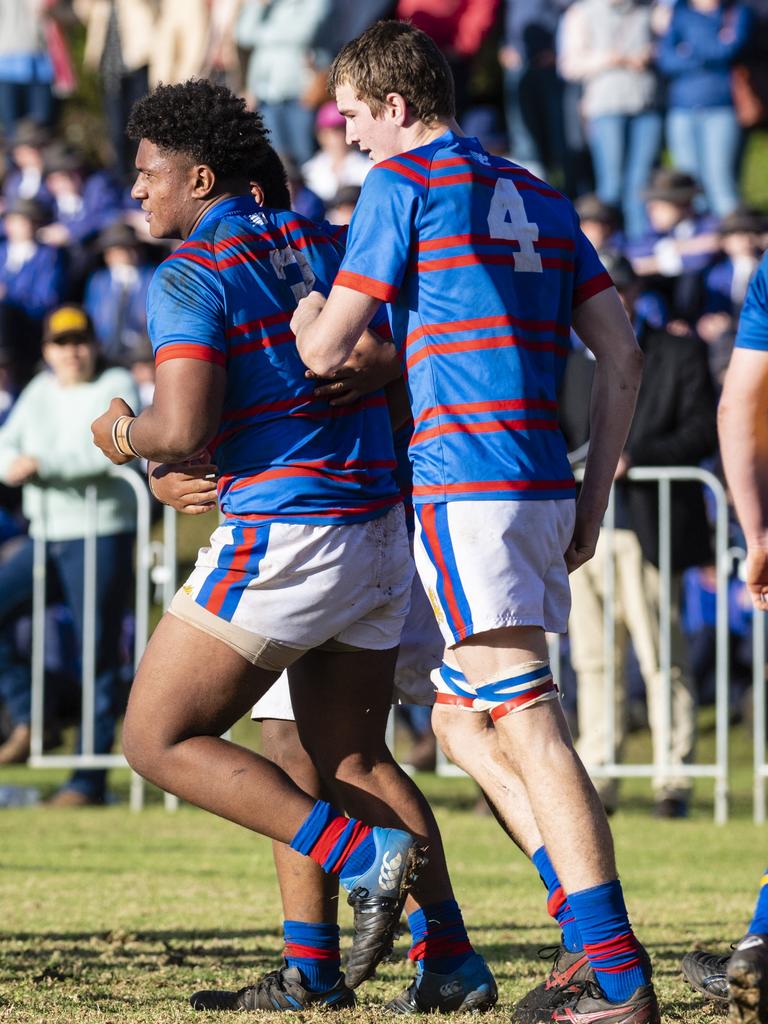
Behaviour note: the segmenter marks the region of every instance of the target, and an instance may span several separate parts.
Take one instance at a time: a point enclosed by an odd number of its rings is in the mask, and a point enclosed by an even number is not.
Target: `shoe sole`
[[[761,984],[764,980],[762,972],[747,965],[741,965],[732,961],[728,969],[729,999],[728,1024],[764,1024],[768,1019],[768,1012],[765,1007]]]
[[[365,981],[374,976],[377,966],[391,953],[394,942],[395,933],[408,893],[418,879],[420,872],[428,864],[428,858],[425,847],[415,843],[407,850],[405,866],[401,877],[396,904],[392,916],[391,934],[388,941],[384,944],[379,954],[358,978],[354,972],[350,979],[350,968],[346,966],[345,973],[347,987],[353,990]]]

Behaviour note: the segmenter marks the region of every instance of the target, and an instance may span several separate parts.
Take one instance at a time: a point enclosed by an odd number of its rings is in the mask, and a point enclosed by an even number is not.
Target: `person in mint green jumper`
[[[126,599],[130,597],[135,514],[134,504],[123,483],[107,475],[111,464],[90,442],[90,422],[116,393],[133,405],[139,401],[131,375],[124,369],[102,366],[89,317],[79,306],[65,305],[51,312],[44,325],[43,354],[46,366],[22,392],[0,431],[0,482],[22,487],[23,513],[29,521],[29,535],[12,556],[0,564],[0,693],[14,726],[0,750],[0,764],[25,760],[30,750],[31,680],[29,663],[20,663],[13,653],[13,624],[28,609],[32,593],[33,538],[46,537],[49,585],[58,590],[72,613],[80,650],[82,645],[84,568],[85,490],[90,483],[97,487],[96,542],[97,561],[95,634],[96,666],[94,753],[110,752],[120,707],[119,636]],[[106,770],[77,770],[52,802],[71,807],[105,802]]]

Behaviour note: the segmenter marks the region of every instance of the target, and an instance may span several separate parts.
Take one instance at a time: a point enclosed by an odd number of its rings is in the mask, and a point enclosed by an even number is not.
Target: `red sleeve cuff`
[[[172,359],[185,358],[208,362],[223,366],[226,364],[226,354],[220,351],[204,345],[180,343],[171,343],[160,348],[156,353],[155,362],[157,366]]]
[[[341,270],[333,283],[368,295],[381,301],[388,302],[393,301],[397,296],[398,288],[393,285],[359,274],[347,271]]]
[[[613,287],[613,282],[607,271],[603,271],[597,275],[583,282],[574,288],[573,299],[573,308],[575,308],[586,300],[607,289]]]

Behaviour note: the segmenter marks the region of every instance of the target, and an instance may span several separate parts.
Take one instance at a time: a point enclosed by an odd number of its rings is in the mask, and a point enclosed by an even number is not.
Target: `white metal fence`
[[[614,502],[611,498],[604,523],[611,555],[605,559],[603,642],[604,646],[606,739],[605,763],[591,767],[594,777],[661,777],[673,770],[673,774],[714,779],[714,820],[722,824],[728,816],[728,579],[729,568],[727,499],[721,482],[711,473],[694,467],[636,468],[629,470],[629,481],[657,484],[659,505],[660,641],[660,671],[664,696],[660,746],[663,758],[655,763],[637,764],[616,763],[614,756],[615,687],[624,683],[615,677],[614,628],[615,561],[611,541],[614,524]],[[715,510],[716,621],[716,726],[715,757],[711,764],[670,764],[670,748],[672,725],[671,638],[672,553],[671,548],[671,489],[674,482],[697,481],[712,492]],[[126,765],[121,754],[97,755],[93,751],[94,733],[95,652],[94,639],[96,549],[96,488],[87,487],[84,505],[85,569],[82,668],[82,750],[80,754],[48,755],[43,751],[45,666],[46,540],[35,540],[33,605],[31,763],[32,767],[107,768]],[[153,583],[166,608],[177,588],[176,513],[166,507],[163,520],[163,542],[150,542],[150,499],[144,480],[132,470],[115,466],[110,473],[123,482],[136,507],[136,567],[134,605],[136,624],[134,657],[137,664],[147,643],[151,590]],[[764,615],[754,616],[754,757],[755,767],[754,820],[765,821],[766,787],[766,700]],[[140,807],[143,800],[143,782],[135,776],[131,788],[131,806]],[[438,772],[455,775],[459,770],[439,756]],[[550,650],[555,674],[559,666],[559,642],[555,639]],[[175,797],[166,796],[166,806],[176,807]]]

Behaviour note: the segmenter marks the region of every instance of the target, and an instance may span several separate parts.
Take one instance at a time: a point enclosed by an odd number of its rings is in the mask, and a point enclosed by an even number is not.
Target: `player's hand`
[[[300,300],[291,320],[290,327],[294,335],[298,337],[303,330],[317,319],[326,302],[326,298],[319,291],[313,291],[308,295]]]
[[[132,457],[123,455],[114,446],[112,435],[112,431],[114,424],[119,417],[124,415],[135,416],[134,412],[122,398],[113,398],[107,411],[94,421],[91,426],[94,444],[103,452],[110,461],[116,465],[121,465],[132,461]]]
[[[217,507],[217,488],[216,483],[217,469],[206,452],[203,457],[183,463],[171,464],[162,464],[150,463],[149,468],[150,487],[157,499],[184,514],[193,515],[203,514]]]
[[[761,611],[768,611],[768,548],[748,546],[746,566],[746,585],[755,608]]]
[[[26,482],[38,473],[39,465],[37,460],[30,456],[22,454],[16,457],[7,469],[5,476],[5,482],[10,486],[19,486]]]
[[[564,556],[567,570],[569,574],[591,559],[594,555],[601,526],[601,521],[595,522],[592,517],[581,516],[577,505],[576,519],[573,536]]]
[[[377,340],[372,342],[369,335],[361,339],[346,364],[334,373],[321,378],[308,369],[305,374],[307,378],[317,380],[318,384],[314,391],[314,397],[328,400],[330,405],[337,406],[350,405],[364,396],[383,387],[401,375],[401,367],[394,346],[390,343]]]

